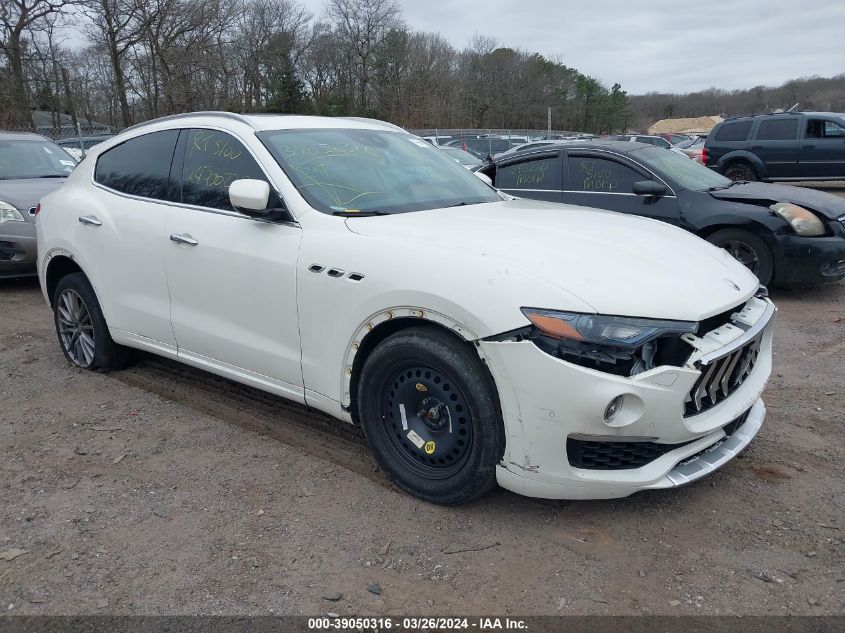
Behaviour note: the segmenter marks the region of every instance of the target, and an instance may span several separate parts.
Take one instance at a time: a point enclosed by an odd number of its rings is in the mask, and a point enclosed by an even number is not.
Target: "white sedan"
[[[68,360],[79,367],[107,372],[125,365],[131,347],[159,354],[308,405],[362,427],[380,465],[400,487],[426,500],[448,504],[470,501],[498,484],[521,494],[551,498],[606,498],[689,483],[715,470],[744,448],[761,427],[765,410],[760,397],[770,372],[773,306],[750,272],[723,251],[669,224],[620,214],[505,197],[428,143],[387,123],[358,119],[204,113],[169,117],[138,125],[92,148],[62,189],[43,198],[37,219],[39,282],[54,313],[59,343]],[[529,180],[538,176],[528,169],[517,177]]]

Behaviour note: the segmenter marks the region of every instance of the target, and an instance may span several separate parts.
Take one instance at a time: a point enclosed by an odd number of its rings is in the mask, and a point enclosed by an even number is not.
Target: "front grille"
[[[567,438],[567,455],[570,465],[576,468],[599,470],[612,470],[633,469],[641,467],[669,452],[683,446],[688,443],[676,444],[660,444],[652,442],[608,442],[580,440]]]
[[[713,360],[706,364],[702,363],[699,367],[702,373],[689,393],[685,406],[685,416],[695,415],[714,407],[740,387],[752,372],[758,359],[763,336],[762,332],[742,347],[733,352]]]
[[[652,442],[610,442],[583,440],[567,438],[567,455],[570,465],[576,468],[596,470],[619,470],[640,468],[665,454],[698,440],[675,444],[660,444]],[[733,435],[745,422],[748,416],[748,411],[721,428],[727,437]],[[709,446],[701,451],[707,451]]]

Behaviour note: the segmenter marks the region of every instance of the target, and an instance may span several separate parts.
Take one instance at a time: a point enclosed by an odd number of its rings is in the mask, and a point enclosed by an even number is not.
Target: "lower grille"
[[[742,347],[731,353],[716,359],[709,363],[700,365],[701,374],[689,394],[685,404],[685,416],[695,415],[713,407],[732,394],[737,388],[741,386],[754,369],[758,358],[763,336],[762,332]]]
[[[571,467],[594,470],[619,470],[640,468],[665,454],[698,440],[675,444],[660,444],[652,442],[609,442],[582,440],[567,438],[567,456]],[[727,437],[733,435],[745,422],[748,416],[748,411],[721,428]]]
[[[567,455],[570,465],[576,468],[596,470],[612,470],[633,469],[641,467],[663,455],[689,443],[673,444],[660,444],[652,442],[605,442],[580,440],[569,438],[567,442]]]

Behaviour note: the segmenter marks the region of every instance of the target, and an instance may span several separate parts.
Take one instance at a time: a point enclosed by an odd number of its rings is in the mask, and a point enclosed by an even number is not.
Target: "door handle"
[[[170,234],[170,240],[177,243],[192,246],[198,245],[198,241],[194,239],[188,234]]]
[[[815,145],[811,144],[806,144],[808,145],[802,145],[801,147],[804,149],[811,149],[815,148]]]
[[[79,216],[78,219],[79,222],[84,224],[93,226],[98,227],[102,225],[102,221],[101,221],[95,216]]]

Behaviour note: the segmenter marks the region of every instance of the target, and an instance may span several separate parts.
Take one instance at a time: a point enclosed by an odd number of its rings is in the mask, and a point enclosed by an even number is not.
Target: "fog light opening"
[[[620,395],[611,400],[604,412],[604,421],[607,423],[611,423],[621,410],[624,402],[624,395]]]

